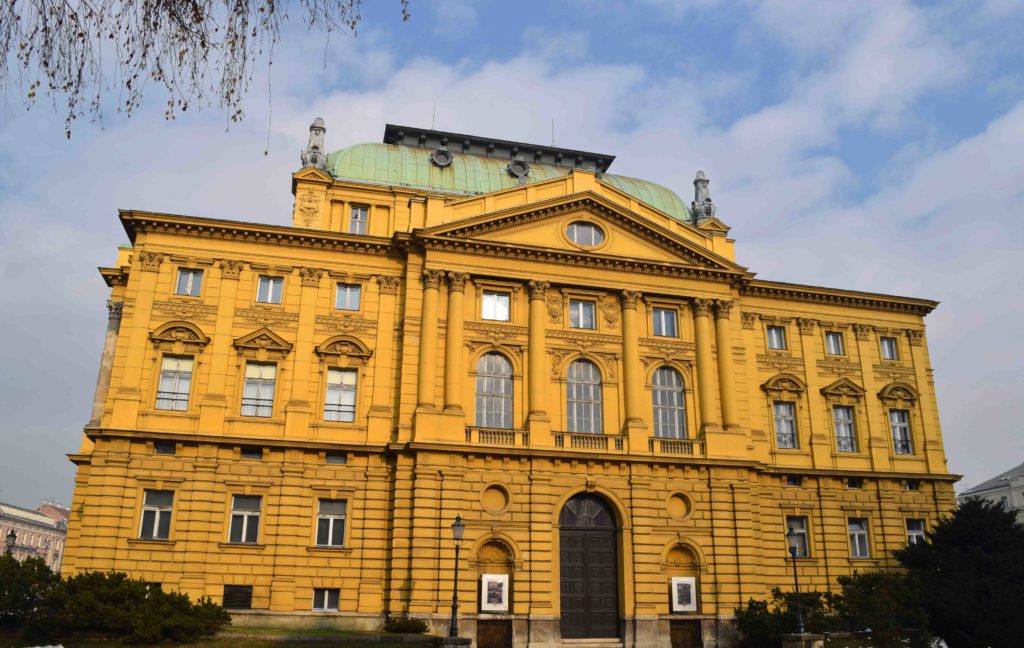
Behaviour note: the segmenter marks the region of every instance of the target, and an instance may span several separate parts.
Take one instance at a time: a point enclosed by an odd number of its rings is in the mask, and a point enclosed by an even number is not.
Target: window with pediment
[[[843,453],[855,453],[860,450],[857,435],[857,415],[862,402],[865,390],[851,380],[845,377],[837,380],[820,390],[830,409],[836,451]]]
[[[800,449],[799,430],[797,420],[799,411],[798,404],[802,399],[807,388],[801,379],[792,374],[782,373],[771,378],[761,386],[768,396],[771,409],[771,418],[774,428],[774,433],[777,449]]]

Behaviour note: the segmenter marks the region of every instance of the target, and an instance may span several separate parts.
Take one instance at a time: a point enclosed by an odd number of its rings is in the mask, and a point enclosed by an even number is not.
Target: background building
[[[957,498],[961,501],[971,498],[981,498],[1001,505],[1010,510],[1015,510],[1019,521],[1024,522],[1024,463],[1011,469],[961,493]]]
[[[65,572],[115,568],[193,595],[210,595],[254,622],[297,622],[378,628],[386,614],[423,618],[440,634],[447,626],[455,553],[449,525],[463,519],[460,632],[484,645],[555,646],[592,638],[629,646],[732,645],[732,610],[742,602],[793,582],[784,535],[789,527],[801,536],[797,569],[807,587],[830,589],[842,574],[894,565],[890,551],[915,538],[955,505],[946,465],[923,324],[935,301],[760,280],[739,263],[701,172],[690,207],[664,186],[607,173],[614,156],[389,125],[382,141],[325,154],[323,121],[316,121],[292,184],[295,203],[292,225],[275,226],[128,210],[119,215],[132,243],[101,274],[111,288],[110,315],[93,409],[80,452]]]
[[[11,549],[11,555],[19,560],[32,556],[41,558],[54,571],[60,571],[66,536],[69,512],[67,508],[54,502],[45,501],[35,511],[0,502],[0,542],[4,542],[12,530],[15,534],[15,542]]]

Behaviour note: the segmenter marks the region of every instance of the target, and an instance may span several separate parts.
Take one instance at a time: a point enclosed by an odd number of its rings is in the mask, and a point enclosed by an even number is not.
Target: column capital
[[[124,302],[120,301],[108,300],[106,304],[108,311],[108,321],[115,322],[113,321],[120,322],[123,310]]]
[[[423,270],[422,280],[425,288],[430,288],[437,289],[445,273],[443,270]]]
[[[159,267],[163,260],[163,255],[158,253],[146,251],[139,251],[139,259],[142,270],[149,271],[159,271]]]
[[[712,306],[715,300],[703,298],[695,298],[691,300],[694,311],[696,317],[710,317]]]
[[[392,295],[397,294],[398,287],[400,283],[400,278],[391,276],[379,275],[378,274],[377,279],[380,291],[383,294],[390,294]]]
[[[242,261],[226,259],[221,259],[220,264],[221,274],[223,278],[230,279],[238,279],[241,271],[244,265]]]
[[[640,291],[622,290],[622,309],[636,309],[638,300],[642,297],[642,293]]]
[[[542,300],[545,299],[546,292],[550,286],[550,283],[545,281],[532,280],[528,282],[529,297],[531,300],[538,299]]]
[[[451,271],[447,273],[448,279],[449,291],[454,291],[463,292],[465,288],[465,284],[469,277],[468,273],[464,273]]]
[[[299,272],[303,286],[310,287],[319,287],[320,279],[325,271],[321,269],[309,267],[300,267]]]
[[[734,302],[727,300],[715,300],[716,314],[716,318],[723,318],[727,319],[734,304]]]

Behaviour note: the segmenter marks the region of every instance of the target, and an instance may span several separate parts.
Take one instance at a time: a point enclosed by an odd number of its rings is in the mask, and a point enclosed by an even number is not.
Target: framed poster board
[[[504,613],[509,611],[509,574],[483,574],[481,578],[480,608],[482,612],[489,612]]]
[[[696,577],[672,577],[670,586],[671,608],[671,613],[690,612],[697,612],[696,589]]]

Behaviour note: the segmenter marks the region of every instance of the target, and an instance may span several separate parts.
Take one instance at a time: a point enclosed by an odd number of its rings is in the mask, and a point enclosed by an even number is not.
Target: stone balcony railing
[[[485,428],[467,426],[465,432],[467,444],[491,446],[529,447],[529,432],[524,430]]]
[[[555,448],[581,451],[620,454],[629,454],[631,450],[628,435],[608,434],[573,433],[555,430],[550,436]],[[470,445],[479,446],[543,449],[539,445],[531,446],[530,432],[522,429],[504,429],[467,426],[465,430],[465,442]],[[646,448],[642,447],[633,449],[635,454],[649,454],[657,456],[706,457],[703,439],[677,439],[650,437]]]
[[[649,440],[649,451],[654,454],[663,455],[704,456],[704,444],[702,440],[688,439],[675,439],[652,437]]]
[[[628,440],[625,436],[583,433],[553,432],[555,448],[567,448],[579,450],[622,453],[628,451]]]

